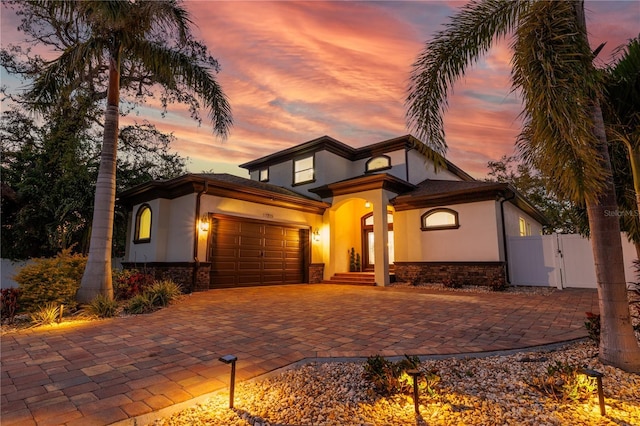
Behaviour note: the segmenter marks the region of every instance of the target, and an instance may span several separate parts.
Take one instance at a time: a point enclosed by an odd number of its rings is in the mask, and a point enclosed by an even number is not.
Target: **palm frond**
[[[438,32],[434,38],[425,48],[413,65],[406,102],[407,108],[407,120],[411,131],[439,154],[445,155],[447,147],[442,117],[448,106],[447,97],[455,81],[464,75],[467,67],[477,61],[492,45],[496,37],[503,37],[513,30],[517,23],[521,14],[528,9],[531,1],[519,0],[484,0],[471,2],[448,22],[445,30]]]
[[[160,1],[155,0],[151,1],[146,1],[138,2],[139,6],[136,14],[142,19],[149,20],[145,28],[156,27],[167,32],[177,30],[178,41],[185,42],[190,36],[190,27],[193,23],[190,18],[189,12],[183,7],[175,1]]]
[[[101,40],[92,38],[82,43],[80,43],[68,49],[54,61],[48,63],[46,67],[40,75],[34,81],[32,85],[26,94],[27,99],[33,104],[35,109],[38,110],[55,104],[65,90],[69,90],[74,87],[77,87],[79,82],[81,82],[85,75],[87,64],[92,62],[100,63],[106,47]]]
[[[596,196],[603,188],[605,176],[600,166],[593,116],[593,102],[600,97],[601,79],[592,64],[593,56],[585,36],[579,27],[573,2],[551,2],[542,1],[534,3],[524,14],[518,27],[513,48],[514,52],[512,77],[515,88],[521,89],[524,103],[525,127],[516,144],[524,159],[547,176],[555,192],[574,201]]]
[[[126,52],[132,57],[137,57],[140,62],[148,71],[152,73],[159,83],[170,88],[176,88],[178,83],[182,83],[197,94],[203,101],[213,125],[214,132],[224,138],[228,135],[232,122],[230,105],[221,87],[214,77],[210,69],[197,63],[189,56],[176,50],[143,40],[139,40],[135,43],[126,47],[132,51]]]

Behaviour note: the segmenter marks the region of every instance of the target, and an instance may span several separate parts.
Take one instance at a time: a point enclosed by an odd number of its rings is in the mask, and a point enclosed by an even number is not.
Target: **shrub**
[[[96,316],[100,318],[108,318],[113,317],[117,315],[119,306],[117,301],[111,299],[104,295],[100,294],[88,304],[86,308],[88,313],[92,315]]]
[[[76,307],[75,297],[86,265],[86,257],[78,254],[71,254],[71,249],[66,249],[53,258],[45,258],[37,259],[32,263],[22,267],[14,278],[18,284],[22,294],[21,301],[24,309],[28,311],[51,302],[58,305],[63,304],[72,308]]]
[[[591,312],[586,312],[587,319],[584,324],[586,329],[588,333],[588,337],[594,341],[598,346],[600,341],[600,333],[601,327],[600,316],[599,314],[595,314]]]
[[[138,270],[123,270],[121,271],[114,271],[113,274],[114,296],[116,300],[126,300],[143,293],[154,284],[154,278],[152,275],[137,271]]]
[[[43,306],[36,309],[30,314],[30,319],[33,326],[39,326],[51,324],[57,321],[62,315],[62,306],[54,302],[48,302]]]
[[[363,378],[372,384],[374,392],[381,396],[390,396],[398,393],[407,394],[411,394],[413,387],[412,379],[405,371],[418,368],[420,364],[419,357],[405,355],[405,358],[395,363],[386,359],[379,355],[375,355],[368,358],[364,367]],[[426,393],[432,396],[436,393],[435,388],[435,384],[439,382],[439,377],[433,372],[427,372],[424,376],[424,380],[419,380],[419,389],[420,393]]]
[[[182,293],[180,287],[171,280],[164,280],[162,281],[156,281],[147,291],[156,306],[166,306],[175,299]]]
[[[581,373],[579,368],[571,365],[565,362],[556,361],[555,364],[549,365],[545,377],[534,377],[531,385],[542,393],[549,395],[557,399],[576,401],[585,399],[590,397],[597,388],[597,384],[594,378],[589,377]]]
[[[0,319],[7,319],[11,325],[14,321],[15,316],[18,311],[20,306],[19,301],[21,291],[16,288],[9,288],[5,289],[2,289],[0,293]]]
[[[388,396],[396,393],[399,386],[398,377],[399,379],[399,373],[392,362],[379,355],[375,355],[368,358],[364,367],[363,378],[372,384],[375,393],[382,396]]]
[[[147,292],[134,296],[129,300],[125,309],[128,313],[135,314],[141,314],[151,312],[155,309],[155,302],[152,294]]]

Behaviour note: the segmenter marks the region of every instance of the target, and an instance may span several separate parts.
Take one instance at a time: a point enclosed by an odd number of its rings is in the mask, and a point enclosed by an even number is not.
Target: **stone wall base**
[[[314,263],[309,265],[309,284],[317,284],[322,282],[324,278],[324,263]]]
[[[203,291],[209,289],[211,262],[201,262],[196,266],[196,262],[154,262],[142,264],[136,263],[122,262],[123,269],[133,269],[150,274],[157,280],[173,280],[176,284],[180,285],[184,293],[189,293],[195,291]],[[195,283],[194,280],[194,272],[195,274]]]
[[[498,283],[506,283],[506,277],[505,262],[395,262],[395,273],[397,282],[407,282],[416,284],[425,283],[442,283],[446,281],[452,282],[462,285],[495,286]]]

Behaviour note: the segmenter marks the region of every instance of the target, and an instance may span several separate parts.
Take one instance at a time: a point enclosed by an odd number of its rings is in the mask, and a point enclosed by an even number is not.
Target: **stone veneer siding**
[[[197,265],[193,262],[156,262],[141,264],[136,263],[122,262],[123,269],[133,269],[150,274],[157,280],[172,279],[176,284],[180,285],[184,293],[188,293],[192,291],[203,291],[209,289],[211,262],[200,262],[197,268],[195,287],[193,282],[194,272]]]
[[[309,265],[309,284],[317,284],[322,282],[324,278],[324,263],[314,263]]]
[[[506,277],[505,262],[395,262],[395,273],[397,282],[413,282],[414,280],[418,283],[441,283],[447,280],[463,285],[491,286],[498,282],[505,283]]]

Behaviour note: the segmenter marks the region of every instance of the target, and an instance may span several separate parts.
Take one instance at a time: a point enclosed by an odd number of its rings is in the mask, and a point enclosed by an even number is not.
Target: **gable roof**
[[[251,171],[297,158],[304,155],[308,155],[316,152],[325,150],[349,160],[354,161],[373,157],[388,152],[402,149],[409,150],[414,149],[417,144],[423,144],[420,140],[411,135],[406,135],[386,140],[359,148],[354,148],[339,141],[329,136],[323,136],[295,146],[240,165],[241,167]],[[447,160],[443,159],[446,169],[461,179],[467,181],[475,180],[471,176],[455,165]],[[427,150],[431,151],[429,147]]]
[[[201,193],[286,208],[318,214],[322,214],[329,204],[306,196],[289,189],[224,173],[201,173],[199,174],[187,174],[173,179],[150,181],[136,186],[120,193],[118,199],[119,203],[127,206],[131,206],[158,198],[171,199],[194,193]]]
[[[451,204],[466,203],[478,201],[503,199],[509,201],[536,220],[543,224],[548,224],[547,218],[521,194],[513,187],[507,183],[484,181],[456,181],[428,179],[416,185],[415,190],[396,196],[391,202],[395,209],[399,211],[420,208],[433,207]]]

